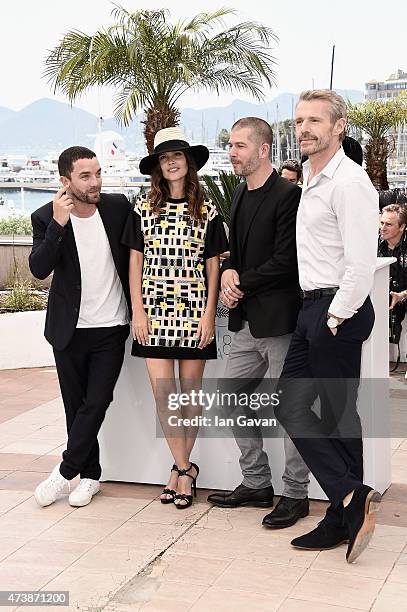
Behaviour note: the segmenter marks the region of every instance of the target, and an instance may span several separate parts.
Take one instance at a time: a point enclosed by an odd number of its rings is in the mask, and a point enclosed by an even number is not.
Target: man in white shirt
[[[328,549],[348,541],[347,562],[353,562],[367,545],[374,531],[374,513],[381,495],[363,483],[363,451],[360,421],[356,408],[362,346],[371,333],[374,321],[374,312],[369,296],[375,271],[378,215],[378,195],[364,170],[345,155],[341,145],[346,125],[346,104],[340,96],[330,90],[313,90],[302,93],[296,108],[296,132],[302,153],[309,157],[303,168],[304,179],[302,195],[297,216],[297,250],[300,285],[303,291],[303,305],[284,365],[281,380],[281,400],[276,412],[303,458],[330,500],[331,505],[324,519],[313,531],[292,541],[293,546],[306,549]],[[321,417],[311,409],[317,396],[320,400]],[[345,433],[341,432],[345,421],[347,426]]]
[[[113,398],[113,391],[122,366],[126,338],[129,334],[128,315],[129,294],[128,281],[129,250],[120,243],[122,231],[130,210],[130,205],[125,195],[101,195],[101,167],[94,153],[85,147],[72,147],[61,153],[58,163],[62,186],[53,200],[32,214],[33,246],[29,261],[31,271],[35,277],[43,279],[53,272],[53,276],[48,301],[45,336],[53,347],[54,354],[66,416],[68,439],[62,462],[55,467],[50,476],[36,488],[35,497],[40,506],[50,505],[69,482],[79,474],[81,482],[69,496],[71,506],[86,506],[100,489],[99,481],[101,470],[97,437],[107,409]]]

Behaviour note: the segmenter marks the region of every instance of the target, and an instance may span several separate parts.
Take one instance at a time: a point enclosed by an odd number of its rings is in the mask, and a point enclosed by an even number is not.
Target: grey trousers
[[[247,322],[245,322],[244,327],[234,334],[226,368],[224,378],[256,378],[263,379],[268,372],[270,377],[278,380],[291,339],[291,334],[281,336],[255,339],[250,332]],[[235,436],[236,441],[241,451],[240,464],[243,476],[243,484],[248,487],[257,489],[271,486],[271,472],[267,455],[263,448],[263,441],[260,427],[254,426],[257,435],[253,438],[247,437],[243,438]],[[284,484],[283,495],[291,498],[300,499],[307,497],[309,480],[309,470],[291,440],[286,434],[284,439],[285,457],[285,470],[282,477]]]

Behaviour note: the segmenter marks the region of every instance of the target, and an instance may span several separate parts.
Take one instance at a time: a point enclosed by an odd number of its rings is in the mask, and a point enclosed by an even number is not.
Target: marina
[[[44,160],[31,157],[10,155],[0,157],[0,218],[17,215],[28,215],[41,206],[51,200],[60,187],[59,176],[57,162],[58,155],[50,153]],[[112,132],[108,131],[99,133],[95,138],[94,149],[102,167],[102,188],[104,192],[117,193],[123,193],[130,199],[135,198],[142,188],[149,188],[149,177],[142,175],[139,169],[140,158],[132,154],[126,154],[124,144],[120,136]],[[210,149],[210,157],[207,163],[200,172],[200,176],[207,174],[215,180],[219,179],[219,172],[233,172],[227,150],[216,147]]]
[[[36,209],[51,200],[60,187],[58,167],[59,152],[51,151],[46,155],[36,156],[32,153],[25,155],[11,153],[0,155],[0,218],[18,215],[28,215]],[[103,121],[100,120],[94,142],[92,147],[102,167],[102,188],[104,192],[121,193],[132,199],[143,189],[148,189],[150,177],[140,174],[139,163],[142,156],[126,151],[125,139],[117,132],[110,130],[103,130]],[[279,121],[278,104],[276,121],[273,125],[274,140],[271,149],[271,156],[274,167],[278,168],[282,161],[288,158],[300,158],[292,121]],[[394,154],[388,159],[387,178],[390,189],[403,188],[407,180],[406,152],[407,142],[404,130],[400,126],[393,136],[395,145]],[[229,159],[228,150],[219,146],[208,146],[210,153],[209,160],[199,172],[199,176],[208,175],[219,183],[219,172],[233,173],[233,168]],[[381,88],[394,84],[401,87],[404,74],[399,71],[383,84],[373,81],[366,84],[366,99],[381,98]],[[398,88],[395,93],[400,93]]]
[[[24,187],[16,188],[16,184],[11,187],[0,184],[0,219],[12,216],[29,215],[35,210],[53,199],[53,196],[60,188],[58,184],[49,185],[45,187],[34,187],[25,185]],[[123,193],[130,199],[138,194],[140,187],[133,188],[123,185],[123,187],[114,186],[110,186],[103,184],[103,192],[119,193]]]

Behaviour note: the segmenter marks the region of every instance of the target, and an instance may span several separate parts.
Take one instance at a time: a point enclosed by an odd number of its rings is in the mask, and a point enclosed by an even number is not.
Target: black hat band
[[[153,154],[158,154],[162,152],[175,151],[181,149],[189,148],[190,147],[189,143],[183,140],[170,140],[161,143],[154,148]]]

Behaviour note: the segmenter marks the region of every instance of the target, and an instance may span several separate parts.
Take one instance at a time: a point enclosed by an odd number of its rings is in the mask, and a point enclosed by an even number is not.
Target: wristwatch
[[[330,329],[334,329],[338,327],[339,322],[338,321],[335,317],[330,316],[327,320],[327,325]]]

